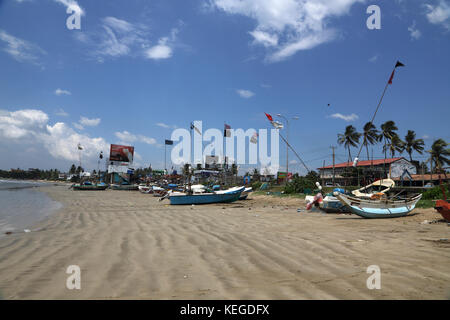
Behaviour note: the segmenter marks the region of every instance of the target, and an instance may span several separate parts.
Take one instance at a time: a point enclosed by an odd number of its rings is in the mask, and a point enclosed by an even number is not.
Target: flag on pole
[[[173,145],[173,141],[171,140],[167,140],[166,138],[165,143],[165,145]]]
[[[224,124],[224,137],[231,137],[231,126],[227,124]]]
[[[284,127],[282,123],[277,121],[271,121],[272,124],[275,129],[283,129],[283,127]]]
[[[393,79],[395,74],[395,71],[397,67],[404,67],[405,65],[399,61],[397,61],[397,62],[392,73],[388,82],[388,84],[392,84]]]
[[[83,150],[83,149],[80,143],[79,142],[77,148],[78,146],[78,150]]]
[[[268,120],[272,122],[273,120],[272,116],[269,114],[265,113],[265,114],[268,119]]]

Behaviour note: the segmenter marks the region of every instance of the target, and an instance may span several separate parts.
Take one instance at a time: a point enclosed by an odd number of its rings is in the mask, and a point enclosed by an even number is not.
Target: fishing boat
[[[69,188],[72,188],[74,190],[96,191],[97,190],[104,190],[108,188],[108,185],[102,182],[103,183],[94,184],[88,181],[86,181],[79,184],[74,184]]]
[[[422,194],[412,197],[398,200],[392,199],[382,198],[374,200],[347,195],[339,192],[334,192],[333,194],[342,204],[347,206],[350,210],[353,213],[364,218],[392,218],[405,216],[414,209],[417,203],[422,198]]]
[[[110,185],[111,189],[116,190],[120,190],[131,191],[138,190],[139,188],[139,186],[135,184],[114,184]]]
[[[153,193],[153,189],[152,186],[143,185],[139,185],[138,188],[138,190],[142,193],[149,194]]]
[[[249,193],[253,192],[252,187],[248,187],[250,188],[245,188],[243,192],[242,191],[240,198],[239,196],[239,200],[246,200],[249,194]]]
[[[233,188],[216,192],[208,193],[201,193],[193,194],[177,192],[170,192],[167,197],[169,198],[171,205],[185,205],[200,204],[223,203],[228,203],[233,202],[238,200],[245,187],[238,188]]]

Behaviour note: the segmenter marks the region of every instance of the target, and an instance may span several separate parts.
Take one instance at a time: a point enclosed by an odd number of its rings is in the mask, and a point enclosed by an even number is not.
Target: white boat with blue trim
[[[351,211],[353,213],[364,218],[393,218],[405,216],[414,209],[417,203],[422,198],[422,194],[409,198],[395,200],[384,198],[374,200],[351,196],[337,192],[333,193],[333,194],[340,202],[348,207]]]

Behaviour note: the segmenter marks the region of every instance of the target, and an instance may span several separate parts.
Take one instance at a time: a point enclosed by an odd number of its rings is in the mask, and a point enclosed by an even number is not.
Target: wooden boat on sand
[[[347,206],[351,211],[351,212],[364,218],[392,218],[405,216],[414,209],[417,203],[422,198],[422,193],[414,197],[397,200],[383,198],[375,200],[361,198],[347,195],[337,192],[332,194],[341,201],[341,203]]]

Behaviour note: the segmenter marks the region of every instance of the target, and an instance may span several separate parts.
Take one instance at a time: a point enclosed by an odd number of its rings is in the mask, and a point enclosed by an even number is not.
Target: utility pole
[[[422,184],[423,188],[425,185],[424,178],[424,173],[425,175],[424,171],[425,173],[424,168],[424,164],[422,161]]]
[[[332,149],[332,161],[333,165],[332,169],[333,167],[332,176],[332,183],[334,187],[335,185],[335,149],[336,147],[334,146],[329,147]]]
[[[322,170],[323,174],[322,172],[322,186],[324,186],[324,170]],[[325,160],[323,160],[323,169],[325,166]]]

